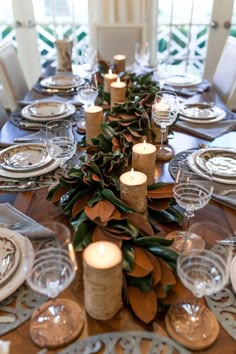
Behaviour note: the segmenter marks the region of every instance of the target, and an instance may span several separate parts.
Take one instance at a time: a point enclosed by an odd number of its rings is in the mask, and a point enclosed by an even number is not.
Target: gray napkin
[[[54,233],[49,229],[38,223],[23,213],[18,210],[8,203],[4,203],[0,204],[0,223],[9,223],[24,222],[24,223],[21,228],[14,230],[21,234],[25,236],[29,237],[29,239],[35,239],[50,238],[54,237]]]
[[[218,183],[219,182],[214,182],[213,185],[214,185],[214,189],[213,193],[212,198],[213,199],[221,203],[234,209],[236,209],[236,193],[232,193],[225,196],[220,195],[219,192],[228,189],[232,189],[232,185],[228,184]],[[236,186],[235,184],[235,188],[236,190]]]
[[[212,141],[216,138],[230,131],[235,130],[236,130],[236,118],[233,120],[225,120],[209,124],[196,124],[183,121],[179,120],[175,123],[173,127],[175,130],[188,132],[195,136],[211,141]]]

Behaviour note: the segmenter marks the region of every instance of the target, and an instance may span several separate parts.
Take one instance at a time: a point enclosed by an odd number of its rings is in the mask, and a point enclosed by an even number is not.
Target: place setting
[[[42,79],[34,85],[34,90],[41,93],[51,94],[66,95],[70,95],[77,94],[77,91],[79,87],[85,84],[85,80],[79,76],[71,73],[70,75],[61,73],[61,74],[52,75]]]
[[[191,97],[197,94],[198,94],[202,93],[208,89],[209,89],[210,85],[208,81],[198,76],[189,74],[188,73],[178,74],[174,74],[168,73],[165,78],[164,82],[165,88],[169,90],[173,90],[175,92],[179,95],[187,97]]]

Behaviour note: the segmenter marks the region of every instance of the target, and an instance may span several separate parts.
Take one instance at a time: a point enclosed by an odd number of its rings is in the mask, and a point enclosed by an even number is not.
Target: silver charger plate
[[[212,117],[210,116],[207,117],[207,116],[203,118],[203,116],[199,118],[199,113],[196,117],[192,116],[191,118],[186,116],[187,115],[183,115],[181,110],[179,111],[180,115],[179,114],[179,119],[187,122],[199,124],[207,124],[212,123],[223,120],[225,117],[226,116],[226,112],[222,109],[219,107],[215,106],[214,109],[214,113],[218,115],[216,115]],[[209,111],[207,114],[209,115]]]
[[[184,74],[178,74],[174,75],[170,75],[165,81],[165,83],[171,86],[184,87],[196,85],[202,82],[202,79],[198,77],[192,75]]]
[[[0,154],[1,167],[7,170],[12,171],[16,171],[20,172],[27,171],[31,171],[40,167],[43,167],[53,160],[47,152],[45,144],[33,144],[27,143],[9,147],[1,151]]]
[[[0,231],[0,281],[0,285],[1,285],[7,281],[12,275],[15,271],[19,263],[20,259],[20,251],[17,245],[14,240],[10,237],[1,232],[1,228]]]
[[[180,108],[179,112],[181,115],[191,119],[192,118],[200,119],[201,120],[208,119],[212,119],[218,116],[219,115],[219,111],[217,106],[206,103],[195,103],[191,104],[185,104]]]

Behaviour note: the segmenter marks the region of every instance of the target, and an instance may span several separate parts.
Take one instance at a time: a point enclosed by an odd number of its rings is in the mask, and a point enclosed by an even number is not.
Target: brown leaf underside
[[[155,317],[157,312],[158,305],[156,295],[154,291],[152,290],[148,292],[144,292],[139,289],[140,288],[130,286],[129,288],[128,286],[128,296],[130,305],[136,316],[141,320],[146,323],[150,323]]]

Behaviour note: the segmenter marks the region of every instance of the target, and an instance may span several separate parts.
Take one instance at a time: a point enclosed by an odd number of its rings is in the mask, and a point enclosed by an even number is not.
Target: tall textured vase
[[[57,40],[55,41],[55,45],[57,53],[57,71],[60,72],[72,72],[72,56],[73,40],[72,40],[68,38],[63,38],[65,39]]]

